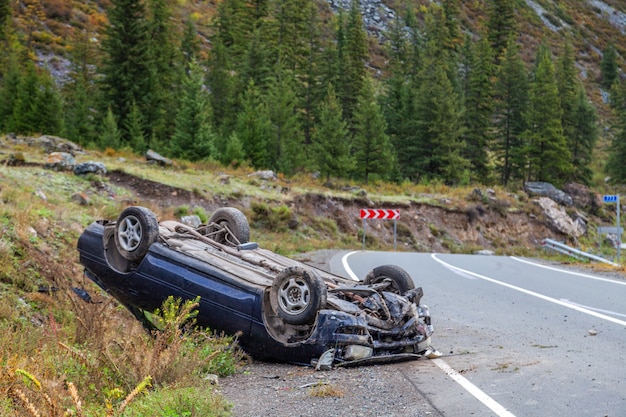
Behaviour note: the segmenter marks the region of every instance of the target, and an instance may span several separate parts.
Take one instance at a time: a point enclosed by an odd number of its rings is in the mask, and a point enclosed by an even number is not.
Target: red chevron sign
[[[396,209],[360,209],[360,219],[400,219],[400,210]]]

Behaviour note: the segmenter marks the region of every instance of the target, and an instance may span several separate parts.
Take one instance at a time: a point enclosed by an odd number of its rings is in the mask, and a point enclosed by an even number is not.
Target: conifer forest
[[[358,181],[437,182],[448,184],[513,185],[528,181],[592,183],[600,174],[622,183],[626,177],[626,85],[622,77],[619,37],[597,45],[597,77],[580,77],[581,32],[544,30],[531,32],[521,18],[532,14],[524,0],[479,0],[470,4],[461,0],[387,2],[395,11],[384,32],[373,35],[364,23],[362,1],[352,0],[346,7],[332,10],[327,0],[226,0],[207,2],[213,12],[210,18],[190,9],[189,2],[166,0],[111,0],[76,4],[69,0],[0,0],[0,133],[19,135],[47,134],[63,137],[87,148],[132,150],[140,154],[152,149],[169,158],[191,161],[213,160],[225,165],[247,165],[257,169],[271,169],[287,177],[300,173],[318,173],[321,180],[342,179]],[[41,60],[41,52],[61,56],[71,64],[61,77]],[[574,28],[564,5],[552,18]],[[56,39],[55,25],[67,27],[67,38]],[[594,99],[590,89],[605,92],[606,101]]]

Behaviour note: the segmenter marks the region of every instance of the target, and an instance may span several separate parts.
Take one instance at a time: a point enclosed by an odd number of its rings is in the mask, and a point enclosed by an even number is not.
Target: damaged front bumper
[[[317,369],[324,369],[333,365],[338,366],[353,366],[367,364],[384,363],[415,359],[422,357],[432,357],[438,353],[431,346],[431,336],[434,330],[430,322],[430,314],[427,306],[418,306],[419,316],[413,317],[408,320],[402,325],[387,330],[370,325],[368,319],[365,314],[355,315],[341,311],[331,310],[320,310],[318,317],[316,327],[306,342],[325,346],[326,350],[319,359],[313,362]]]

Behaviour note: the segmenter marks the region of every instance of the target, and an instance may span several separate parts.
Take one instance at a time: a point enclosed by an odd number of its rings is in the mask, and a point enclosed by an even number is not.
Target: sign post
[[[617,246],[617,258],[618,264],[620,260],[621,240],[622,230],[620,226],[621,221],[620,220],[620,195],[603,195],[603,203],[616,203],[616,228],[618,245]]]
[[[396,248],[397,219],[401,218],[400,217],[400,209],[361,209],[360,214],[363,224],[363,250],[365,250],[366,242],[366,219],[394,219],[394,252]]]

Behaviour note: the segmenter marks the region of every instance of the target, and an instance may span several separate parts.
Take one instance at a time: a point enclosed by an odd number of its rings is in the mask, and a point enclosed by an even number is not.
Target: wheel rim
[[[127,251],[134,251],[140,244],[142,237],[142,229],[141,224],[138,218],[134,216],[126,216],[120,225],[118,231],[118,240],[122,248]]]
[[[278,301],[282,310],[286,313],[292,315],[298,314],[310,304],[311,300],[311,291],[309,286],[304,280],[296,278],[291,278],[281,286],[278,295]]]

